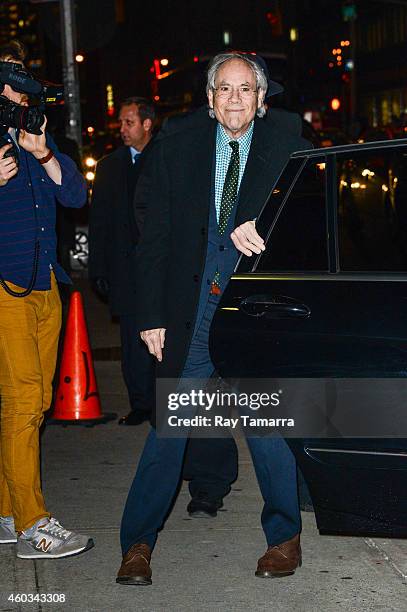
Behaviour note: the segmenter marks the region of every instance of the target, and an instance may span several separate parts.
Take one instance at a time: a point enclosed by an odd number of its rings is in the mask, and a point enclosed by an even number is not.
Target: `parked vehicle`
[[[406,378],[407,370],[407,138],[317,149],[293,153],[256,222],[257,230],[266,239],[266,250],[258,256],[241,258],[225,291],[212,325],[210,344],[214,365],[222,377],[240,380],[248,378],[319,378],[328,380],[347,379]],[[368,534],[407,537],[407,432],[399,431],[395,437],[287,438],[311,492],[318,527],[321,533]]]

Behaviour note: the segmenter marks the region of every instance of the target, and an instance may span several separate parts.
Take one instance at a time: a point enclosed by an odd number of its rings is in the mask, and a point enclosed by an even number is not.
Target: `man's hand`
[[[162,351],[164,347],[165,337],[166,328],[159,328],[155,329],[146,330],[139,333],[142,339],[146,344],[150,353],[156,357],[159,362],[163,361],[162,360]]]
[[[49,149],[47,146],[46,141],[45,128],[46,130],[47,119],[45,118],[44,122],[41,127],[42,134],[40,135],[32,134],[24,130],[20,130],[18,143],[20,147],[31,153],[38,159],[45,157],[49,153]]]
[[[236,249],[245,255],[250,256],[254,253],[259,254],[265,250],[264,241],[257,232],[255,228],[255,221],[248,221],[235,228],[231,235],[231,238]]]
[[[28,152],[32,154],[37,159],[41,159],[47,156],[50,151],[46,143],[46,135],[45,133],[47,121],[46,116],[41,127],[42,134],[38,135],[29,133],[23,130],[20,131],[19,138],[19,145]],[[60,165],[55,156],[51,156],[51,158],[42,166],[49,177],[55,184],[60,185],[62,184],[62,173]]]
[[[110,285],[110,284],[107,278],[103,277],[95,277],[97,278],[93,279],[92,285],[94,290],[99,296],[100,297],[105,300],[109,297]]]
[[[8,144],[0,148],[0,186],[4,186],[12,177],[16,175],[18,171],[18,167],[13,157],[4,157],[5,153],[12,148],[12,144]]]

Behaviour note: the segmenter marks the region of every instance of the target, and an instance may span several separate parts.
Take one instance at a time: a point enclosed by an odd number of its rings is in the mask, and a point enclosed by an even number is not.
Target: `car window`
[[[328,258],[326,221],[325,182],[326,167],[325,157],[319,159],[312,159],[308,161],[292,190],[274,225],[266,244],[266,250],[260,258],[255,271],[291,272],[302,271],[328,271]]]
[[[341,271],[368,271],[375,272],[388,271],[401,272],[407,270],[407,147],[388,148],[340,154],[337,159],[338,189],[338,217],[339,263]]]

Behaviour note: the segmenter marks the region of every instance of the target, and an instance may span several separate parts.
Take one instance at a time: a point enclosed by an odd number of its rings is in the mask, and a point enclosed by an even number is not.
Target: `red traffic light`
[[[266,17],[271,27],[272,35],[275,36],[281,36],[283,33],[281,12],[277,9],[274,13],[270,11],[266,13]]]
[[[268,21],[271,23],[269,24],[275,25],[279,22],[278,15],[275,15],[277,14],[271,12],[267,12],[266,16]]]

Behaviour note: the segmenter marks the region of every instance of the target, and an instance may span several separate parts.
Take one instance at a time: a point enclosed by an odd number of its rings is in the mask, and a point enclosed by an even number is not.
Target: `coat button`
[[[224,245],[220,245],[219,247],[219,251],[224,251],[225,250],[225,246]]]
[[[191,327],[191,322],[189,321],[188,320],[185,324],[186,329],[190,329]]]
[[[203,236],[206,235],[206,228],[204,227],[201,228],[201,233]]]
[[[195,274],[194,273],[193,278],[194,282],[198,282],[199,278],[199,275]]]

